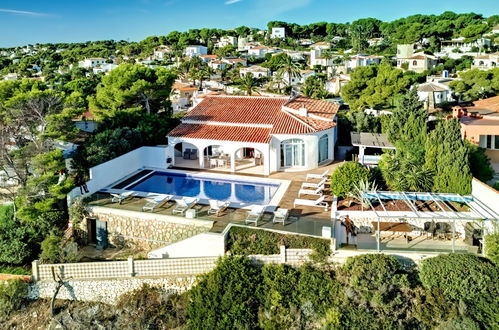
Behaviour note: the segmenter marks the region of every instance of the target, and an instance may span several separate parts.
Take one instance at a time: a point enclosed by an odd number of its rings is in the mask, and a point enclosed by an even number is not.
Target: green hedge
[[[9,266],[0,264],[0,273],[6,274],[21,275],[31,275],[31,271],[28,270],[22,267]]]
[[[318,257],[327,257],[330,253],[330,241],[325,239],[311,237],[298,235],[284,234],[263,230],[243,228],[239,227],[232,227],[228,233],[227,246],[227,250],[233,255],[239,255],[262,254],[267,255],[280,253],[279,247],[284,244],[287,248],[306,249],[313,249]]]

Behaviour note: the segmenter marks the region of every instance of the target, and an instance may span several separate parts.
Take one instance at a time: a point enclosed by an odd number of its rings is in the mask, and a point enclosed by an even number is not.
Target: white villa
[[[279,39],[285,38],[285,28],[281,27],[275,27],[271,29],[271,34],[270,38],[272,39],[276,39],[281,38]]]
[[[473,48],[477,48],[482,49],[482,48],[491,46],[491,40],[486,38],[479,38],[473,41],[469,41],[463,37],[455,38],[450,40],[442,41],[441,44],[441,51],[446,53],[450,53],[456,50],[460,52],[472,52]]]
[[[417,87],[417,93],[420,101],[423,101],[425,109],[430,110],[434,109],[439,104],[445,102],[451,102],[456,101],[453,96],[451,88],[447,85],[442,83],[436,82],[429,82],[421,84]]]
[[[339,106],[328,102],[297,96],[292,98],[286,97],[215,96],[207,96],[182,119],[182,123],[168,134],[168,144],[170,152],[168,161],[175,167],[216,170],[245,173],[269,175],[271,172],[315,169],[321,165],[330,163],[334,158],[334,148],[337,134],[335,117]]]
[[[207,55],[208,51],[207,47],[199,45],[190,45],[192,46],[187,46],[184,52],[185,55],[189,57],[193,57],[203,55]]]
[[[472,69],[475,68],[482,70],[489,70],[494,68],[499,67],[499,52],[496,52],[496,53],[477,56],[474,58],[473,63],[471,67]]]
[[[261,66],[255,65],[249,67],[241,68],[239,72],[240,73],[240,77],[243,77],[249,74],[253,75],[254,78],[270,77],[271,74],[269,69]]]
[[[87,58],[79,62],[79,66],[85,68],[92,68],[99,67],[106,63],[106,59],[104,58]]]

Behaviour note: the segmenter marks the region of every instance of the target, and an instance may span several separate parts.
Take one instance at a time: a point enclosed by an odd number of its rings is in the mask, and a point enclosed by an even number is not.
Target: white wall
[[[484,204],[495,213],[499,214],[499,194],[496,190],[482,182],[474,178],[472,181],[472,195],[474,199],[478,199],[480,202]]]
[[[194,257],[217,256],[223,256],[225,251],[224,236],[216,233],[202,233],[164,247],[152,251],[148,253],[148,258],[175,258]]]
[[[95,166],[90,169],[90,179],[86,184],[90,194],[94,193],[142,168],[167,168],[166,159],[168,154],[167,147],[155,146],[157,147],[141,147],[131,151],[121,156],[99,165]],[[70,194],[70,199],[80,195],[78,186]]]

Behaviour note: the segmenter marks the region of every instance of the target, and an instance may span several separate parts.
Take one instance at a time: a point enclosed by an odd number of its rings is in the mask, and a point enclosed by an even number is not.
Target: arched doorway
[[[199,168],[199,155],[198,148],[194,145],[190,143],[184,142],[180,142],[175,144],[174,148],[175,162],[175,166],[179,167],[192,168]]]
[[[329,158],[329,139],[327,134],[324,134],[319,138],[318,147],[319,163],[321,163],[325,161]]]
[[[255,148],[251,147],[244,147],[237,150],[234,155],[235,161],[235,170],[241,172],[260,174],[264,172],[264,159],[263,152]]]
[[[204,163],[205,168],[216,169],[226,169],[230,168],[230,155],[224,151],[223,146],[219,145],[212,145],[205,147],[203,151]]]
[[[280,147],[280,155],[281,167],[285,168],[298,167],[305,167],[305,144],[303,140],[299,139],[287,139],[289,140],[282,141]]]

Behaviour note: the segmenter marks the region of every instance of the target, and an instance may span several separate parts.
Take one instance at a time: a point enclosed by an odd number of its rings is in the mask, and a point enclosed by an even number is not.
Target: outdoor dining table
[[[393,234],[401,234],[406,240],[408,244],[409,242],[409,238],[408,233],[412,232],[413,231],[411,227],[408,223],[402,222],[380,222],[379,225],[379,232],[387,232]],[[375,231],[378,232],[378,222],[373,222],[371,223]]]

